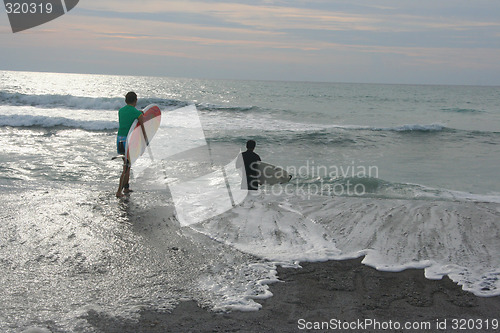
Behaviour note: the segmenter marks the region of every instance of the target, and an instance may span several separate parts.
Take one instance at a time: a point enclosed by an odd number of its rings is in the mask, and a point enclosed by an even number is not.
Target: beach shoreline
[[[43,327],[53,332],[269,332],[382,331],[386,332],[403,331],[397,325],[421,325],[414,332],[495,332],[492,326],[500,320],[500,296],[480,297],[469,292],[446,276],[440,280],[426,279],[423,269],[412,268],[399,272],[384,272],[362,263],[365,257],[343,260],[301,262],[301,268],[276,268],[279,281],[267,285],[273,297],[253,300],[262,306],[258,311],[213,312],[212,307],[245,304],[249,281],[255,284],[274,278],[274,263],[240,251],[231,243],[225,244],[190,228],[182,228],[175,222],[173,205],[153,205],[154,202],[165,202],[164,194],[138,189],[134,196],[117,201],[112,190],[89,192],[90,187],[70,188],[66,185],[51,186],[44,188],[5,187],[0,193],[5,205],[5,219],[19,230],[11,235],[12,253],[22,253],[17,262],[9,263],[4,279],[20,290],[31,290],[32,303],[27,303],[24,294],[5,291],[9,301],[25,311],[24,317],[10,324],[11,328]],[[265,274],[245,269],[251,263],[263,264]],[[63,301],[68,301],[65,312],[43,313],[46,308],[60,309]],[[260,205],[280,208],[272,197],[267,197]],[[259,201],[255,201],[247,207],[259,212]],[[256,289],[253,295],[266,296],[265,288]],[[25,238],[37,244],[33,249],[27,249]],[[48,281],[40,284],[37,279],[42,272]],[[210,283],[221,286],[216,295]],[[286,230],[287,224],[276,225],[277,230]],[[38,269],[27,273],[22,265]],[[248,235],[238,229],[233,229],[237,235]],[[152,206],[142,205],[147,196]],[[30,203],[20,207],[19,199]],[[202,289],[201,283],[207,283],[210,288]],[[474,329],[459,329],[472,324]],[[219,229],[229,230],[222,223]]]
[[[200,308],[194,301],[182,301],[172,312],[162,313],[146,309],[141,310],[139,320],[135,321],[113,318],[97,312],[89,312],[86,319],[91,326],[99,332],[253,332],[354,331],[365,332],[380,331],[391,332],[395,331],[462,332],[464,327],[469,331],[480,332],[495,332],[494,325],[498,325],[500,309],[500,296],[492,297],[479,297],[465,291],[447,277],[440,280],[431,280],[424,278],[424,270],[410,269],[400,272],[383,272],[361,264],[361,258],[347,260],[307,263],[301,263],[302,268],[278,268],[279,282],[269,285],[273,296],[263,300],[256,300],[263,306],[259,311],[245,312],[238,311],[219,313]],[[409,331],[405,325],[411,325]]]
[[[276,332],[305,331],[312,326],[370,319],[384,323],[410,321],[431,322],[433,332],[446,320],[450,331],[453,319],[473,319],[473,327],[487,327],[499,312],[498,297],[481,297],[500,295],[500,185],[496,180],[500,161],[500,121],[497,103],[498,87],[435,86],[179,79],[166,77],[90,75],[1,71],[0,137],[1,151],[0,197],[2,201],[0,259],[1,332],[19,332],[30,327],[42,327],[52,332]],[[124,105],[123,95],[133,87],[139,97],[138,110],[155,103],[166,117],[144,162],[133,167],[132,194],[119,200],[115,195],[122,164],[110,159],[116,155],[117,110]],[[269,187],[242,202],[238,199],[241,179],[232,162],[249,138],[257,141],[256,151],[264,161],[295,172],[291,183]],[[303,268],[276,268],[277,263],[290,264],[301,262]],[[214,312],[233,308],[231,313]]]

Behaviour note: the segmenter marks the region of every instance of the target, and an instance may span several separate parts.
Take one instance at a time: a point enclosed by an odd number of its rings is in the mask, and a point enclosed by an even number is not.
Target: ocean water
[[[0,331],[12,331],[35,327],[49,327],[52,331],[91,332],[96,330],[87,319],[92,313],[134,321],[142,307],[166,312],[182,300],[195,300],[202,306],[215,311],[260,309],[257,299],[271,296],[267,284],[277,280],[276,265],[298,266],[301,261],[317,261],[365,256],[364,263],[381,270],[396,271],[414,267],[423,268],[428,279],[438,279],[446,275],[469,291],[481,297],[500,295],[500,190],[497,171],[500,164],[500,87],[397,85],[212,80],[0,71],[0,194],[2,205],[0,229],[0,296]],[[114,198],[122,163],[111,159],[116,153],[117,110],[124,105],[124,94],[133,89],[139,96],[138,109],[154,103],[162,109],[162,124],[151,144],[152,149],[133,169],[131,184],[135,192],[125,200]],[[234,169],[234,159],[249,138],[257,141],[257,152],[263,160],[287,169],[294,177],[287,185],[266,186],[250,197],[238,190],[239,176]]]

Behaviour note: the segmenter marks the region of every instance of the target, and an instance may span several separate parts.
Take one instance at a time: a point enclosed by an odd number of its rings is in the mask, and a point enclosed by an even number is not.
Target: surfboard
[[[258,162],[259,178],[259,183],[262,184],[274,185],[275,184],[283,184],[287,183],[291,180],[292,176],[285,170],[281,168],[268,163],[262,162]]]
[[[126,157],[132,165],[142,154],[143,154],[160,126],[161,120],[161,111],[157,105],[151,104],[146,107],[143,111],[143,116],[142,116],[144,127],[146,134],[146,139],[140,125],[137,118],[133,123],[127,136],[126,153]]]

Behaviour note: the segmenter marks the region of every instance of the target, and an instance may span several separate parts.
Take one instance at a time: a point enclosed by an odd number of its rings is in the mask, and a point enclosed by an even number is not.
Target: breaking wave
[[[88,120],[78,120],[61,117],[54,117],[31,115],[0,115],[0,126],[3,127],[7,126],[12,127],[41,127],[46,128],[61,127],[74,128],[92,131],[101,131],[118,129],[118,121]]]

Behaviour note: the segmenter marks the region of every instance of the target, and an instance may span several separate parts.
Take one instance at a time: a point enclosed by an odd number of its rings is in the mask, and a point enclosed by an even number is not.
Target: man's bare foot
[[[117,192],[116,195],[117,198],[120,198],[124,196],[121,192]]]

